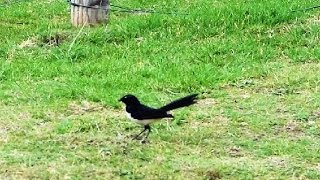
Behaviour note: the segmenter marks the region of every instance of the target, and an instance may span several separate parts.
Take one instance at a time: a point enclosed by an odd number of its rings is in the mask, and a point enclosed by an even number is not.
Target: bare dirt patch
[[[209,108],[207,107],[212,107],[218,103],[212,98],[204,98],[206,99],[202,99],[197,101],[197,105],[196,106],[201,108],[202,107]]]
[[[264,160],[264,163],[268,166],[270,166],[279,168],[283,168],[287,166],[288,165],[288,161],[289,159],[285,157],[277,156],[272,156],[268,157],[268,158]]]
[[[69,115],[79,116],[91,114],[99,114],[99,116],[104,116],[110,118],[119,118],[124,117],[123,115],[124,113],[120,110],[109,107],[107,107],[99,103],[91,102],[87,101],[84,101],[80,102],[72,102],[68,105],[68,109],[66,110]]]
[[[320,15],[314,15],[312,16],[306,20],[308,24],[320,24]]]
[[[67,33],[55,33],[46,35],[30,37],[27,39],[22,41],[18,46],[18,47],[22,49],[25,48],[31,48],[45,46],[49,47],[58,46],[62,43],[67,39],[68,35]]]
[[[243,157],[244,155],[244,154],[241,149],[242,148],[238,147],[235,146],[228,149],[228,154],[232,157]]]
[[[101,104],[85,101],[83,101],[79,103],[75,102],[71,102],[68,107],[69,112],[70,112],[75,115],[81,115],[85,113],[90,112],[103,111],[104,109],[104,108]]]

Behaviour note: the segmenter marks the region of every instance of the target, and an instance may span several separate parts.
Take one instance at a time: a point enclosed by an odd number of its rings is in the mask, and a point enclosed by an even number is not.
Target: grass
[[[311,0],[296,1],[259,1],[237,0],[187,2],[179,0],[169,1],[115,1],[113,4],[178,11],[190,15],[130,14],[112,12],[107,26],[77,28],[70,26],[68,6],[64,1],[44,1],[40,3],[32,0],[0,7],[0,45],[0,178],[29,179],[84,179],[88,178],[101,179],[255,179],[320,179],[319,153],[320,103],[319,82],[320,78],[319,11],[291,11],[315,5]],[[121,106],[117,100],[126,93],[134,93],[145,103],[155,106],[159,106],[174,99],[193,92],[201,93],[198,105],[174,111],[175,119],[171,122],[163,121],[153,125],[154,130],[150,137],[150,144],[144,145],[137,141],[131,141],[128,137],[132,134],[139,132],[140,128],[128,121],[124,115]],[[58,37],[60,44],[54,43]]]

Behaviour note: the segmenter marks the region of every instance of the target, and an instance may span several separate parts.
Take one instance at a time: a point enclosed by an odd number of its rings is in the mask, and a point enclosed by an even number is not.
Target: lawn
[[[43,0],[9,1],[0,0],[0,179],[196,179],[320,179],[320,10],[299,11],[305,8],[318,5],[316,1],[308,0],[295,1],[263,0],[203,0],[194,2],[179,0],[152,1],[140,0],[131,1],[117,0],[112,4],[133,8],[157,9],[159,13],[123,13],[112,7],[108,24],[92,27],[72,27],[70,22],[69,5],[64,1]],[[173,111],[175,118],[171,121],[162,120],[154,125],[146,145],[129,137],[141,131],[141,127],[128,120],[118,99],[128,93],[135,94],[144,103],[156,107],[188,94],[200,93],[197,105]],[[177,14],[163,14],[159,12],[174,12]]]

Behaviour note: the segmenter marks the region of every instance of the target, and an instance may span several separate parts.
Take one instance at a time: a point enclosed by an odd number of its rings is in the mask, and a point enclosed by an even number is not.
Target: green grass
[[[319,89],[320,75],[319,14],[318,10],[303,12],[294,10],[316,5],[312,0],[293,1],[258,0],[186,1],[116,1],[111,3],[138,8],[142,7],[178,11],[190,15],[131,14],[112,12],[108,25],[80,28],[71,27],[68,6],[64,1],[39,1],[30,0],[0,7],[0,117],[0,179],[12,178],[17,179],[89,179],[216,179],[287,179],[291,178],[320,179],[319,131],[320,127],[320,96]],[[130,140],[129,136],[140,131],[138,127],[127,120],[118,99],[126,93],[136,94],[144,103],[159,106],[174,99],[193,92],[202,93],[197,105],[173,112],[176,118],[170,123],[164,121],[153,125],[154,129],[148,145]],[[59,45],[54,43],[53,38],[59,38]]]

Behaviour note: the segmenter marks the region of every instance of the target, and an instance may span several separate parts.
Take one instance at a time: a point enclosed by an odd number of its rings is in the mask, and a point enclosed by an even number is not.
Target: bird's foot
[[[143,144],[147,144],[151,142],[147,139],[144,139],[140,142]]]

